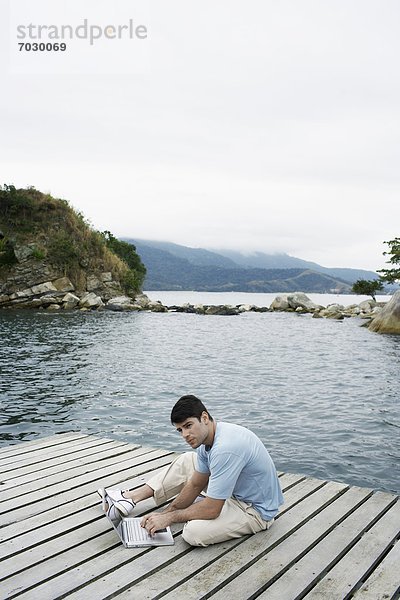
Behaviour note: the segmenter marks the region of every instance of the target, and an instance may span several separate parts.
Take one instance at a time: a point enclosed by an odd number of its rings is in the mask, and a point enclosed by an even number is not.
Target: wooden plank
[[[73,451],[80,446],[91,445],[98,443],[103,443],[107,441],[116,441],[106,438],[97,438],[93,436],[83,435],[78,435],[80,436],[68,438],[61,440],[57,443],[50,444],[45,444],[45,440],[42,440],[40,445],[27,448],[22,452],[19,453],[15,451],[6,456],[0,455],[0,468],[3,469],[3,466],[10,465],[8,468],[14,468],[14,465],[19,463],[23,464],[33,456],[37,461],[42,456],[46,456],[61,455],[64,450],[69,448]],[[17,449],[19,447],[13,447]]]
[[[91,494],[69,502],[62,506],[55,506],[50,510],[4,528],[0,530],[4,539],[0,547],[0,559],[39,545],[47,540],[71,530],[89,521],[97,519],[100,501],[97,493],[90,489]],[[156,473],[162,465],[168,464],[167,457],[162,457],[153,462]],[[152,473],[140,474],[141,468],[136,466],[134,470],[138,475],[138,480],[143,478],[148,479]],[[87,508],[94,508],[95,512],[89,515]],[[13,536],[14,529],[20,534]],[[4,529],[8,532],[3,535]]]
[[[305,476],[288,473],[283,473],[279,478],[280,483],[281,485],[282,491],[286,491],[292,487],[307,479]]]
[[[203,592],[208,592],[210,583],[212,584],[208,577],[208,567],[212,565],[215,561],[228,553],[235,548],[240,548],[244,538],[239,538],[209,546],[206,551],[204,548],[192,548],[190,552],[183,554],[174,561],[172,565],[169,563],[163,565],[152,573],[148,573],[145,578],[138,578],[138,581],[133,580],[128,588],[124,590],[124,597],[129,599],[138,598],[145,600],[158,597],[162,597],[170,591],[175,599],[180,598],[186,598],[191,596],[182,595],[180,586],[185,582],[189,587],[193,576],[200,572],[203,579]],[[83,595],[78,596],[71,596],[83,599]],[[242,596],[242,599],[247,596]]]
[[[104,598],[110,594],[110,589],[107,582],[107,578],[112,572],[121,578],[121,582],[137,580],[146,576],[166,562],[170,562],[191,550],[181,537],[178,537],[174,546],[161,547],[150,549],[125,549],[121,545],[102,554],[89,561],[83,563],[71,570],[49,580],[18,596],[24,600],[53,600],[58,597],[68,594],[70,598],[87,600],[93,598]],[[93,580],[93,584],[88,590],[85,584]],[[92,595],[95,591],[96,595]]]
[[[127,460],[87,475],[83,475],[74,479],[45,488],[46,492],[42,490],[34,492],[27,497],[28,505],[21,500],[11,500],[0,503],[1,510],[5,512],[0,513],[0,525],[3,526],[28,517],[38,514],[54,507],[55,502],[60,506],[78,497],[82,497],[100,487],[104,487],[104,480],[108,486],[151,469],[153,460],[165,456],[171,456],[169,451],[156,450],[146,454],[146,460],[143,464],[140,457]],[[14,505],[18,502],[17,507]]]
[[[19,485],[14,485],[4,490],[0,497],[0,512],[2,512],[2,503],[13,498],[18,499],[25,500],[27,496],[43,488],[46,489],[51,486],[69,481],[73,484],[75,478],[85,474],[88,476],[96,471],[102,470],[117,464],[135,459],[140,456],[142,461],[145,462],[147,457],[153,450],[149,448],[139,447],[136,449],[123,449],[117,448],[113,451],[110,450],[105,457],[101,458],[96,457],[70,468],[65,470],[58,468],[55,473],[43,478],[38,477],[32,481],[28,482],[22,487],[23,492],[21,495],[21,489]]]
[[[124,553],[133,551],[127,551],[120,547],[119,552],[117,548],[115,556],[107,554],[104,558],[98,556],[93,564],[81,565],[73,572],[63,573],[50,583],[35,589],[35,593],[40,594],[39,598],[45,597],[47,592],[51,598],[51,591],[55,585],[57,590],[61,590],[63,594],[75,588],[88,583],[89,571],[93,578],[101,577],[105,568],[112,569],[120,567],[121,558],[121,549]],[[296,492],[293,487],[287,497],[287,502],[297,502],[299,498],[299,491]],[[315,480],[309,482],[308,490],[303,486],[300,494],[308,493],[312,486],[320,485],[321,481]],[[38,554],[36,557],[27,556],[28,561],[33,558],[35,563],[47,550],[45,547],[44,549],[39,549],[42,554]],[[300,477],[290,476],[287,481],[291,483]],[[88,591],[83,588],[83,598]],[[95,540],[93,546],[96,547],[97,541]],[[41,563],[40,568],[43,568],[44,563]],[[132,576],[129,571],[129,576],[132,581]],[[91,554],[96,555],[95,549]],[[221,552],[221,545],[215,546],[220,548]],[[137,566],[135,562],[135,574]],[[180,525],[178,531],[182,530]],[[163,563],[157,562],[159,566]],[[72,542],[69,537],[69,544]],[[166,557],[161,553],[164,559]]]
[[[137,448],[141,445],[130,445],[120,441],[102,441],[99,445],[94,439],[84,444],[80,444],[77,448],[76,445],[71,453],[64,450],[52,453],[48,458],[39,461],[32,455],[32,461],[28,465],[26,462],[20,465],[14,464],[6,466],[3,469],[0,460],[0,475],[2,482],[6,483],[11,479],[18,477],[23,477],[35,473],[43,473],[44,476],[48,469],[65,464],[68,468],[68,463],[83,457],[105,452],[110,448],[119,446],[129,448],[133,447]]]
[[[59,464],[67,463],[74,460],[75,457],[84,456],[96,452],[96,448],[100,452],[106,451],[107,447],[111,444],[125,446],[124,442],[114,441],[103,442],[100,444],[96,444],[96,440],[91,440],[85,444],[81,444],[79,447],[74,449],[72,453],[67,453],[64,451],[60,451],[52,453],[51,456],[42,461],[36,460],[33,452],[31,457],[34,459],[31,463],[18,465],[13,464],[3,466],[1,459],[0,462],[0,476],[4,482],[13,477],[18,476],[24,476],[31,473],[43,471]]]
[[[41,439],[36,442],[32,442],[32,446],[30,446],[31,442],[24,444],[7,447],[7,449],[0,450],[0,456],[2,463],[6,464],[15,461],[22,460],[33,452],[49,451],[50,448],[56,449],[64,444],[71,444],[75,443],[78,444],[90,436],[84,434],[77,433],[69,435],[71,436],[58,439],[48,438]],[[54,436],[54,438],[58,438],[58,436]]]
[[[2,572],[9,575],[25,567],[21,566],[26,560],[26,565],[35,564],[46,558],[50,550],[50,555],[59,550],[59,543],[64,550],[70,542],[76,544],[82,541],[81,535],[94,536],[100,534],[106,530],[105,526],[102,522],[99,504],[54,522],[37,531],[29,532],[15,539],[8,540],[3,543],[4,547],[0,549],[2,561]],[[60,538],[67,536],[65,541]]]
[[[341,600],[349,595],[370,569],[374,567],[399,534],[400,526],[400,502],[397,502],[358,542],[327,574],[305,597],[309,600],[324,600],[328,598]],[[384,496],[394,499],[390,494],[377,493],[376,495]]]
[[[207,568],[206,573],[208,579],[210,570],[218,563],[217,572],[220,578],[226,566],[223,562],[228,562],[236,573],[237,567],[235,561],[248,561],[252,552],[260,552],[264,545],[268,543],[276,526],[278,540],[282,535],[286,537],[287,531],[282,532],[277,522],[268,532],[264,532],[245,538],[240,538],[217,546],[224,555],[218,559],[214,560]],[[105,576],[101,580],[106,587],[108,595],[122,589],[130,589],[131,584],[135,584],[135,589],[140,580],[136,578],[136,562],[135,564],[135,573],[114,571]],[[173,555],[174,564],[170,566],[170,561],[165,561],[163,565],[158,562],[152,566],[149,557],[147,562],[148,578],[153,572],[159,572],[162,565],[168,568],[159,574],[160,582],[168,573],[178,573],[182,577],[182,573],[187,573],[185,564],[187,552],[182,552],[182,556]],[[338,494],[346,487],[339,484],[332,486],[327,485],[319,489],[315,494],[313,505],[315,511],[315,505],[322,501],[330,501],[334,495]],[[99,581],[95,581],[83,589],[79,594],[71,597],[81,598],[94,597],[100,592]],[[230,549],[228,556],[235,553],[235,558],[232,562],[226,559],[226,549]],[[201,581],[200,590],[204,590],[204,574],[203,570],[199,576]],[[175,598],[179,595],[184,598],[178,587],[173,593]],[[206,561],[210,547],[203,551],[203,556]],[[294,501],[297,502],[298,497],[293,488]],[[298,524],[299,512],[297,512],[296,528]],[[207,581],[211,582],[214,580],[212,575]],[[194,578],[190,578],[190,589]],[[296,503],[295,507],[299,507],[303,504]],[[201,549],[197,549],[197,554],[201,553]],[[278,521],[285,521],[284,516]],[[310,501],[310,496],[304,502]],[[195,551],[192,547],[190,551]],[[152,580],[152,585],[156,584]]]
[[[110,550],[121,547],[118,537],[102,514],[98,505],[96,511],[97,520],[82,526],[77,525],[75,529],[63,535],[62,534],[42,545],[33,552],[24,552],[2,563],[2,574],[0,585],[3,597],[13,596],[17,588],[19,593],[40,584],[44,581],[60,575],[89,560],[93,560]],[[141,510],[135,514],[139,515],[154,509],[154,502],[146,501],[142,503]],[[89,513],[94,514],[94,508]]]
[[[314,522],[316,533],[325,534],[320,536],[321,540],[316,539],[316,544],[310,544],[311,550],[307,553],[299,551],[299,559],[293,556],[282,576],[275,582],[276,577],[280,575],[279,571],[272,573],[272,563],[275,559],[273,552],[265,557],[266,568],[271,572],[271,577],[260,583],[260,587],[266,591],[258,597],[265,599],[278,600],[282,598],[297,598],[300,590],[305,591],[309,590],[315,582],[322,577],[339,556],[346,552],[364,532],[367,527],[393,502],[393,497],[386,494],[374,494],[356,509],[339,521],[333,530],[331,524],[326,530],[323,521],[325,517],[323,513]],[[290,553],[291,548],[299,548],[299,542],[295,535],[290,538],[289,548],[282,546],[282,551]],[[351,488],[345,496],[354,492],[362,494],[362,488]],[[307,533],[306,528],[303,528],[305,536]],[[267,587],[268,582],[273,584]]]
[[[247,549],[245,543],[237,549],[240,554],[240,563],[234,552],[225,557],[205,573],[201,572],[197,578],[195,588],[191,579],[183,589],[179,588],[175,589],[183,597],[198,598],[205,576],[213,598],[231,598],[240,599],[253,597],[260,591],[265,583],[272,580],[285,570],[322,535],[342,520],[370,495],[369,490],[348,490],[327,506],[321,505],[321,511],[311,519],[302,519],[298,528],[291,530],[289,536],[283,535],[277,536],[275,529],[283,528],[283,534],[286,528],[285,521],[285,515],[265,534],[261,534],[268,539],[268,544],[262,544],[261,550],[254,547]],[[215,581],[215,570],[222,567],[224,576]],[[172,598],[173,589],[165,598]],[[279,599],[286,598],[290,596],[281,595]]]
[[[353,595],[354,600],[386,600],[390,598],[400,597],[400,579],[399,575],[400,555],[400,541],[397,541],[387,555],[363,584]]]
[[[99,503],[98,493],[94,493],[94,486],[85,495],[77,499],[71,499],[66,503],[62,505],[55,503],[53,507],[43,512],[6,525],[0,529],[0,542],[16,538],[21,535],[25,536],[36,530],[34,534],[36,540],[38,535],[43,540],[43,527],[56,521],[67,517],[71,514],[78,513],[83,510],[92,506],[97,506]],[[151,468],[147,462],[147,472],[140,472],[140,469],[135,469],[138,473],[121,486],[119,478],[110,477],[102,481],[102,487],[122,487],[125,489],[133,489],[142,485],[154,474],[171,462],[170,454],[155,460],[151,462]],[[2,546],[0,543],[0,558],[1,556]]]
[[[27,503],[33,502],[35,498],[34,493],[38,493],[47,495],[51,494],[51,489],[59,483],[65,485],[73,487],[76,479],[83,475],[91,476],[89,475],[104,468],[115,466],[117,464],[123,464],[129,461],[140,459],[141,461],[146,462],[146,457],[154,451],[140,447],[136,450],[129,451],[120,456],[118,452],[114,457],[86,465],[76,467],[64,473],[62,470],[46,478],[40,478],[24,486],[21,490],[17,486],[4,490],[0,497],[0,513],[9,510],[10,505],[14,509]]]
[[[68,548],[65,553],[65,559],[64,563],[64,553],[59,554],[60,562],[55,575],[49,568],[50,561],[28,569],[0,582],[1,595],[2,599],[9,599],[26,592],[29,597],[42,600],[46,595],[36,595],[39,593],[37,587],[43,584],[47,577],[51,579],[64,571],[64,575],[73,567],[79,565],[79,558],[86,559],[86,548],[77,547]],[[112,540],[116,537],[110,532],[89,542],[85,546],[91,544],[92,549],[94,544],[99,553],[98,556],[101,556],[112,547]],[[52,584],[47,584],[47,597],[52,600],[56,597],[53,593]],[[93,561],[97,558],[94,554]]]
[[[73,470],[86,465],[99,464],[106,459],[122,455],[133,450],[139,450],[141,446],[134,447],[116,442],[100,446],[99,448],[91,448],[79,453],[74,453],[73,457],[66,461],[60,458],[56,461],[52,461],[51,466],[47,466],[40,469],[22,474],[19,470],[16,476],[9,475],[8,479],[3,479],[3,484],[0,489],[0,501],[2,496],[2,492],[10,490],[17,487],[25,486],[34,482],[38,483],[41,480],[46,480],[50,477],[63,472],[66,476],[73,472]],[[146,453],[147,449],[142,454]]]
[[[35,588],[32,597],[40,598],[47,597],[52,598],[51,594],[57,588],[58,594],[67,593],[83,586],[88,582],[88,570],[92,573],[93,577],[100,577],[111,568],[121,568],[124,562],[130,562],[133,558],[137,560],[140,555],[149,552],[149,548],[127,550],[123,548],[118,537],[102,516],[101,523],[108,529],[96,537],[83,541],[83,534],[87,532],[87,528],[82,532],[81,543],[74,546],[69,545],[67,549],[58,543],[57,551],[44,559],[40,564],[31,566],[28,564],[24,570],[15,571],[15,574],[1,581],[0,585],[3,594],[12,594],[17,586],[19,593]],[[175,525],[171,529],[175,535],[179,535],[182,529],[182,525]],[[53,550],[53,546],[49,546],[49,550]],[[150,510],[155,510],[153,505]],[[69,538],[64,538],[69,542]]]
[[[56,446],[40,448],[37,450],[29,452],[31,453],[26,452],[21,456],[15,457],[0,461],[2,472],[8,472],[8,471],[32,465],[38,465],[58,456],[71,456],[78,450],[84,448],[108,443],[115,440],[105,438],[97,439],[97,440],[87,436],[85,438],[65,442]]]
[[[198,576],[203,578],[203,587],[208,578],[208,569],[214,562],[244,542],[244,540],[254,536],[247,536],[206,548],[194,548],[192,552],[184,556],[174,563],[173,568],[167,565],[150,576],[124,591],[128,598],[152,598],[165,595],[170,592],[176,596],[179,592],[179,597],[186,598],[187,590],[181,591],[180,585],[186,583],[190,593],[192,578],[198,573],[202,574]],[[282,476],[282,488],[287,482],[288,490],[285,494],[285,502],[286,510],[298,503],[300,498],[304,497],[305,487],[293,489],[295,482],[299,483],[305,480],[304,476],[293,476],[289,475],[288,477]],[[322,483],[319,479],[307,482],[315,487]],[[268,536],[270,532],[264,532],[256,535]],[[308,495],[308,490],[305,495]]]
[[[75,528],[65,532],[60,532],[58,536],[28,550],[5,559],[1,565],[0,588],[3,594],[6,584],[10,589],[15,586],[15,582],[19,584],[25,580],[25,587],[29,587],[30,574],[36,570],[36,578],[41,581],[46,563],[61,556],[63,561],[65,553],[71,560],[74,556],[78,564],[85,551],[85,545],[90,547],[91,555],[95,555],[97,551],[102,552],[113,546],[117,547],[119,539],[115,540],[115,532],[111,532],[106,526],[97,508],[95,521],[84,524],[77,523]],[[95,508],[87,513],[86,519],[93,518]],[[105,536],[107,541],[102,541]]]
[[[175,547],[125,550],[102,513],[96,489],[100,487],[136,488],[175,457],[173,452],[141,448],[122,442],[74,433],[26,443],[15,455],[15,447],[0,450],[0,462],[6,485],[0,487],[0,572],[1,597],[48,600],[66,596],[76,599],[107,598],[123,595],[129,599],[162,597],[166,599],[212,597],[216,600],[262,598],[272,600],[317,599],[342,600],[349,598],[376,600],[400,593],[398,571],[400,544],[396,542],[400,528],[400,502],[392,495],[309,478],[302,475],[278,473],[286,500],[273,526],[269,531],[204,548],[191,548],[181,538],[182,524],[174,525]],[[152,500],[140,504],[138,514],[155,508]]]
[[[75,439],[81,439],[85,437],[89,437],[88,434],[83,434],[79,432],[67,432],[65,433],[56,434],[44,438],[40,438],[24,442],[19,442],[5,446],[0,448],[0,458],[21,454],[32,451],[33,449],[41,447],[47,447]]]
[[[280,508],[279,512],[276,519],[280,518],[287,512],[297,504],[303,501],[326,485],[326,483],[321,480],[309,477],[311,478],[301,479],[296,486],[291,486],[285,491],[284,487],[284,503]]]
[[[100,519],[105,522],[105,527],[109,527],[109,523],[103,518],[99,495],[92,490],[91,495],[69,503],[65,505],[66,514],[57,507],[43,514],[16,524],[17,527],[24,528],[24,534],[7,538],[0,546],[0,557],[3,561],[2,566],[7,558],[11,558],[17,554],[29,550],[28,564],[41,561],[47,557],[52,540]],[[140,475],[137,479],[149,479],[152,473],[146,473],[145,476]],[[160,468],[155,471],[159,471],[162,463],[166,464],[166,457],[157,461]],[[92,535],[100,534],[103,529],[92,531]],[[46,549],[42,546],[49,541],[50,545]],[[16,570],[10,565],[9,574]],[[14,527],[9,526],[9,532],[13,533]],[[86,540],[85,533],[79,541]]]

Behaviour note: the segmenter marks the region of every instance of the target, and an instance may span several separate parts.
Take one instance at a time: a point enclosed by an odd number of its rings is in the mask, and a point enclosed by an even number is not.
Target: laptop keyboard
[[[125,522],[128,541],[145,541],[149,539],[149,535],[146,529],[142,528],[140,524],[140,519],[126,519]]]

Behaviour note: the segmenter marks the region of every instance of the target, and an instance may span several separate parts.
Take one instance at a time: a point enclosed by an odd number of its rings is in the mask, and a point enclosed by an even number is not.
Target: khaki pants
[[[194,546],[206,546],[268,529],[272,525],[273,519],[266,522],[251,505],[232,497],[226,500],[219,516],[211,520],[190,520],[184,526],[182,536],[187,543]],[[159,505],[171,499],[178,494],[192,475],[196,466],[196,453],[188,452],[179,456],[168,466],[159,473],[150,479],[147,483],[154,491],[154,501]]]

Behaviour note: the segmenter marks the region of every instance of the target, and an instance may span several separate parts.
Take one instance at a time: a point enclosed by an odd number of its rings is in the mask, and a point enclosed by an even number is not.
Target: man
[[[146,514],[140,523],[150,534],[171,524],[185,522],[182,536],[190,545],[205,546],[267,529],[271,526],[283,498],[275,467],[265,447],[256,435],[244,427],[214,420],[202,402],[192,394],[180,398],[173,408],[170,420],[185,440],[198,453],[188,452],[181,455],[143,486],[132,491],[106,490],[109,510],[117,510],[126,516],[131,513],[138,502],[153,497],[157,506],[178,495],[163,511]],[[205,489],[205,496],[200,496]]]

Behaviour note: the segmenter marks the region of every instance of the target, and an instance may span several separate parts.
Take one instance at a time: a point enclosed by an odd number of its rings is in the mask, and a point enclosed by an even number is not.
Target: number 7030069
[[[38,43],[23,42],[19,42],[19,51],[32,51],[34,52],[39,51],[43,52],[44,51],[55,51],[55,52],[59,51],[63,52],[67,49],[66,43],[53,43],[49,42],[45,43],[44,42]]]

